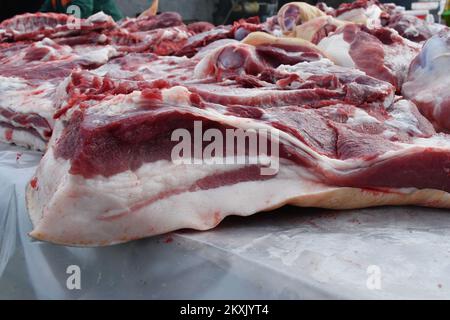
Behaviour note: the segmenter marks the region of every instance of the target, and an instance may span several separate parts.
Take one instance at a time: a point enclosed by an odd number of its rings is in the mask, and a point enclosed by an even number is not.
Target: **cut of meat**
[[[231,38],[231,30],[232,30],[230,26],[220,26],[213,29],[205,31],[201,33],[194,35],[189,38],[185,44],[175,55],[181,56],[193,57],[200,49],[209,44],[222,39],[227,39]]]
[[[21,43],[9,44],[0,49],[0,121],[5,132],[0,136],[0,140],[28,147],[38,150],[44,150],[46,143],[50,137],[54,122],[53,117],[55,110],[55,101],[59,99],[57,89],[61,82],[76,68],[96,68],[107,62],[111,58],[117,54],[114,48],[108,46],[102,47],[87,52],[83,55],[73,54],[71,47],[59,45],[49,39],[45,39],[27,46]]]
[[[324,38],[325,38],[334,32],[339,28],[350,22],[339,20],[330,16],[320,16],[322,17],[315,18],[296,27],[294,32],[294,36],[311,42],[317,44]]]
[[[358,0],[351,3],[343,3],[335,10],[328,11],[327,14],[334,16],[341,20],[349,21],[363,24],[370,28],[383,26],[395,29],[401,36],[409,40],[417,42],[423,41],[436,34],[440,31],[448,28],[443,25],[435,23],[431,23],[412,15],[406,14],[403,7],[398,7],[392,3],[385,3],[381,4],[378,0]]]
[[[376,0],[358,0],[350,3],[343,3],[336,9],[331,8],[323,3],[319,3],[316,8],[304,3],[290,3],[281,8],[278,14],[278,20],[280,21],[282,31],[287,35],[294,35],[316,43],[318,42],[317,38],[322,38],[332,32],[343,23],[348,22],[359,24],[371,29],[383,26],[395,29],[401,36],[411,41],[420,42],[425,40],[443,30],[449,30],[446,26],[436,23],[431,23],[412,15],[406,14],[403,7],[398,7],[392,3],[383,4]],[[317,14],[316,9],[319,8],[322,14]]]
[[[365,107],[337,104],[315,109],[292,106],[265,108],[250,107],[252,116],[235,106],[223,107],[206,103],[201,107],[192,101],[192,94],[181,86],[158,91],[146,91],[117,96],[86,108],[72,110],[63,121],[58,122],[49,148],[27,192],[28,205],[34,226],[31,235],[37,239],[72,245],[109,245],[183,228],[206,229],[213,228],[227,215],[248,215],[289,203],[301,206],[318,206],[330,208],[355,208],[375,205],[398,204],[412,204],[450,208],[450,180],[448,176],[450,161],[450,141],[446,135],[437,135],[409,101],[399,100],[389,108]],[[211,129],[222,132],[232,128],[259,130],[266,127],[279,138],[279,170],[273,175],[261,175],[261,164],[186,164],[173,162],[172,151],[176,143],[171,137],[174,130],[181,129],[195,134],[195,121],[200,121],[204,130]],[[226,200],[232,195],[233,201]]]
[[[381,21],[383,26],[389,27],[394,29],[403,37],[412,41],[419,42],[424,41],[443,30],[448,30],[448,27],[442,24],[432,23],[412,15],[405,14],[404,9],[401,9],[392,4],[384,4],[384,12]]]
[[[174,27],[179,26],[183,26],[184,24],[181,17],[178,13],[174,12],[164,12],[155,16],[148,16],[148,15],[137,18],[126,18],[119,24],[120,28],[126,29],[130,32],[140,32],[147,31],[164,28]]]
[[[216,27],[212,24],[208,22],[196,22],[192,23],[187,26],[189,31],[193,34],[197,34],[210,31],[211,30],[215,28]]]
[[[45,82],[39,84],[35,84],[22,78],[12,77],[4,77],[0,76],[0,120],[4,129],[8,125],[9,129],[20,130],[21,134],[17,133],[8,137],[6,133],[0,137],[0,140],[24,146],[25,145],[38,150],[44,150],[45,142],[49,140],[51,134],[53,123],[53,99],[56,89],[56,84]],[[42,141],[38,140],[38,144],[34,147],[35,136],[39,137]],[[28,142],[24,136],[28,136],[32,141]],[[32,132],[32,136],[28,135]]]
[[[185,44],[175,55],[191,57],[193,56],[206,46],[218,40],[226,39],[243,40],[248,35],[253,32],[263,31],[270,32],[271,30],[264,25],[259,23],[259,20],[251,18],[247,20],[242,19],[234,23],[233,26],[221,26],[201,32],[189,37]]]
[[[294,2],[286,4],[280,8],[277,16],[279,24],[283,33],[288,34],[294,32],[296,26],[300,25],[309,21],[315,18],[326,15],[325,13],[318,8],[308,4],[304,2]]]
[[[343,102],[356,105],[365,104],[387,107],[392,104],[395,89],[389,84],[367,76],[356,70],[336,66],[326,59],[309,63],[300,63],[291,67],[284,65],[273,71],[268,70],[258,78],[266,83],[260,88],[246,88],[233,81],[228,80],[222,83],[206,83],[185,84],[190,90],[198,94],[207,101],[227,105],[233,104],[264,107],[291,104],[303,105],[317,107]]]
[[[129,33],[128,31],[123,29],[115,30],[107,34],[109,38],[109,42],[116,47],[119,51],[130,52],[151,52],[160,55],[170,55],[175,53],[181,49],[184,46],[190,35],[186,27],[184,26],[180,26],[178,27],[174,27],[155,29],[150,31]]]
[[[106,94],[117,93],[128,93],[139,88],[166,87],[183,84],[201,89],[210,88],[222,88],[214,84],[218,80],[235,80],[237,84],[242,84],[246,81],[255,81],[273,88],[272,92],[266,91],[267,94],[275,94],[289,96],[290,102],[297,97],[295,93],[284,91],[290,82],[288,78],[296,75],[281,75],[278,89],[274,84],[246,76],[257,76],[260,72],[263,76],[274,77],[270,73],[272,69],[280,64],[295,64],[302,61],[311,61],[321,59],[322,53],[315,46],[298,39],[281,40],[262,33],[256,33],[244,40],[247,44],[231,40],[227,40],[216,48],[216,42],[204,48],[195,56],[189,59],[185,57],[164,57],[151,54],[134,53],[121,57],[113,59],[90,74],[85,72],[73,74],[65,90],[68,103],[58,112],[58,116],[72,106],[73,102],[93,98],[97,101]],[[79,83],[85,83],[81,89]],[[311,88],[311,80],[307,85]],[[213,93],[207,91],[207,95]],[[269,95],[266,100],[271,99]],[[251,92],[244,89],[244,92]]]
[[[440,31],[448,28],[443,25],[433,23],[429,23],[415,16],[402,14],[393,14],[390,18],[386,26],[394,29],[403,37],[412,41],[419,42],[424,41],[436,34]]]
[[[120,52],[128,53],[129,52],[141,52],[154,53],[160,55],[170,55],[180,50],[185,44],[190,35],[190,33],[185,26],[171,27],[158,29],[142,32],[134,32],[132,33],[125,29],[115,29],[104,32],[92,32],[76,36],[54,39],[59,44],[71,46],[75,52],[83,52],[102,45],[109,45],[113,46]]]
[[[401,91],[401,86],[407,74],[408,68],[412,60],[419,52],[420,46],[399,36],[396,32],[388,28],[379,28],[369,29],[353,24],[347,24],[319,42],[318,47],[324,51],[334,61],[339,65],[362,70],[368,75],[388,82],[395,86],[398,91]]]
[[[406,82],[403,84],[402,92],[405,97],[415,102],[421,111],[435,126],[439,130],[450,132],[450,79],[449,75],[450,65],[450,31],[444,32],[444,31],[426,41],[419,55],[415,58],[411,64]]]
[[[177,12],[122,20],[117,24],[101,12],[85,20],[52,13],[25,14],[0,23],[0,140],[41,150],[48,148],[27,191],[27,204],[34,228],[31,237],[67,245],[109,245],[184,228],[205,230],[215,226],[228,215],[248,215],[287,204],[341,209],[385,205],[415,205],[450,208],[450,137],[444,131],[450,131],[449,77],[445,73],[449,67],[449,33],[442,32],[428,40],[424,47],[401,36],[420,41],[433,35],[437,28],[406,18],[395,5],[381,4],[375,0],[358,0],[334,10],[324,5],[313,6],[300,2],[284,5],[278,14],[261,24],[258,18],[237,21],[233,25],[215,27],[205,21],[185,25]],[[407,23],[414,24],[416,30],[403,28]]]
[[[18,16],[1,24],[4,30],[3,37],[19,42],[0,44],[0,74],[3,83],[0,92],[2,114],[11,115],[2,117],[2,122],[10,124],[17,134],[5,133],[0,139],[9,142],[32,146],[37,134],[43,142],[48,141],[53,125],[53,115],[55,108],[60,106],[67,94],[57,88],[64,78],[77,68],[86,69],[94,69],[104,64],[112,57],[122,52],[153,52],[160,55],[167,55],[176,52],[184,45],[190,34],[177,15],[165,14],[155,17],[124,21],[125,27],[119,29],[109,16],[99,13],[85,20],[75,19],[59,14],[43,14],[39,13]],[[17,119],[28,119],[32,116],[40,118],[46,125],[39,127],[34,124],[24,121],[17,123]],[[33,40],[45,38],[40,41],[31,43],[17,41],[20,39]],[[120,88],[109,91],[113,93],[122,92],[125,85],[121,84]],[[41,150],[44,144],[40,141],[35,148]],[[81,26],[74,31],[71,24]],[[23,135],[28,135],[29,142],[24,141]],[[139,88],[146,88],[145,84],[140,84]],[[139,31],[130,33],[134,29]],[[173,18],[169,22],[168,17]],[[31,130],[34,135],[30,135]]]
[[[313,20],[317,23],[323,24],[325,20],[324,17],[333,18],[337,18],[336,20],[332,19],[327,21],[327,25],[330,27],[338,25],[339,21],[343,22],[351,22],[363,25],[370,28],[381,26],[381,16],[386,15],[384,5],[380,4],[377,0],[358,0],[351,3],[342,3],[337,9],[329,8],[325,3],[320,3],[315,7],[303,2],[294,2],[286,4],[278,11],[278,18],[282,31],[287,35],[295,35],[297,29],[302,29],[302,24],[307,24]],[[307,28],[313,27],[310,23]]]
[[[301,39],[289,38],[278,38],[262,32],[254,32],[241,41],[242,43],[249,44],[255,47],[255,51],[260,58],[272,67],[277,67],[281,65],[293,65],[302,62],[307,62],[316,61],[328,56],[316,46],[308,41],[305,41]]]
[[[102,12],[100,12],[86,19],[79,19],[65,14],[49,13],[28,13],[16,16],[8,20],[3,21],[0,25],[0,40],[11,40],[15,41],[26,40],[40,40],[44,38],[55,38],[89,32],[95,30],[101,30],[115,28],[116,25],[113,19]]]
[[[257,75],[267,69],[276,68],[281,65],[294,65],[301,62],[310,61],[316,61],[325,57],[324,53],[314,45],[304,40],[292,38],[277,38],[261,32],[254,32],[248,36],[241,42],[231,43],[221,46],[216,49],[210,48],[209,53],[196,56],[197,58],[202,57],[195,69],[194,75],[196,79],[212,78],[216,81],[222,81],[226,79],[232,79],[243,74]]]
[[[332,13],[337,19],[363,24],[368,27],[377,27],[381,26],[381,18],[384,8],[382,4],[377,0],[357,0],[350,3],[343,3]]]

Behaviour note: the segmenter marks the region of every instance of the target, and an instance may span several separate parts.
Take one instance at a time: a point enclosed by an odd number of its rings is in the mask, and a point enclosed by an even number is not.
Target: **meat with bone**
[[[359,26],[355,24],[346,24],[327,37],[322,39],[317,45],[323,51],[335,62],[339,65],[358,69],[375,78],[389,82],[399,91],[406,76],[408,68],[411,62],[418,53],[421,46],[399,36],[397,32],[391,29],[382,27],[369,29],[363,26]]]
[[[286,4],[280,8],[277,16],[279,24],[283,33],[290,34],[295,31],[295,27],[315,18],[325,15],[325,13],[318,8],[308,4],[304,2],[293,2]]]
[[[447,135],[438,135],[410,102],[401,99],[387,109],[337,104],[315,109],[294,105],[279,106],[270,108],[226,106],[204,103],[200,106],[189,91],[182,87],[174,87],[169,89],[136,91],[127,95],[118,95],[85,108],[71,110],[65,117],[65,121],[59,121],[50,145],[27,192],[28,205],[34,228],[30,235],[34,238],[69,245],[108,245],[163,233],[181,228],[208,229],[215,226],[227,215],[248,215],[280,206],[288,203],[301,206],[318,206],[330,208],[353,208],[391,204],[412,204],[450,208],[448,169],[450,158],[450,144]],[[201,162],[195,165],[173,162],[171,153],[176,143],[171,137],[175,129],[182,129],[193,134],[200,122],[204,130],[213,129],[219,133],[231,129],[267,129],[278,138],[279,154],[279,170],[273,175],[261,175],[261,163],[253,164],[208,164]],[[222,157],[230,157],[234,154],[223,153]]]
[[[230,43],[213,50],[197,64],[195,75],[196,78],[205,78],[209,76],[214,76],[216,80],[222,81],[225,78],[230,78],[230,75],[235,76],[241,73],[256,75],[268,68],[275,68],[282,64],[291,65],[306,61],[314,61],[326,57],[324,53],[314,45],[306,41],[300,39],[290,38],[277,38],[261,32],[254,32],[244,39],[242,42]]]
[[[252,32],[263,31],[271,32],[267,26],[259,22],[259,19],[253,19],[251,18],[246,20],[242,19],[236,22],[231,26],[220,26],[197,33],[189,37],[185,44],[175,55],[191,57],[193,56],[206,46],[214,42],[225,39],[243,40],[243,39]]]
[[[102,11],[86,19],[79,19],[68,15],[55,13],[28,13],[16,16],[8,20],[3,21],[0,25],[0,41],[40,40],[46,38],[54,38],[85,33],[96,30],[102,30],[111,29],[116,27],[114,20],[109,16],[104,14]]]
[[[411,64],[407,78],[402,88],[402,92],[405,97],[415,102],[420,110],[435,126],[439,130],[450,132],[450,94],[449,90],[450,84],[449,72],[450,68],[450,32],[441,32],[428,40],[424,45],[419,55],[415,58]]]

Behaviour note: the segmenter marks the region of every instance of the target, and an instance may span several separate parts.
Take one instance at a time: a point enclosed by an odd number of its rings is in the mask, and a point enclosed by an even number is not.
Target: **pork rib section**
[[[85,108],[73,108],[64,115],[64,121],[58,121],[49,148],[27,190],[27,203],[34,228],[30,235],[35,238],[62,244],[90,246],[115,244],[183,228],[204,230],[215,227],[227,215],[249,215],[288,204],[332,208],[356,208],[380,205],[410,204],[450,208],[450,180],[448,176],[450,161],[450,144],[447,136],[435,133],[433,128],[410,101],[399,100],[386,109],[373,106],[360,107],[341,103],[314,109],[291,105],[266,108],[216,105],[203,101],[184,87],[177,86],[168,89],[136,91],[126,95],[117,95]],[[175,129],[183,129],[193,133],[196,121],[201,123],[204,129],[214,129],[221,131],[228,129],[268,129],[279,137],[279,170],[271,175],[261,175],[261,164],[217,163],[184,164],[172,161],[171,152],[176,142],[170,138]]]

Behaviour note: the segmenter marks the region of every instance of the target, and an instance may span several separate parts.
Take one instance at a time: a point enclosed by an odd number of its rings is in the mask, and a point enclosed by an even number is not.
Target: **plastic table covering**
[[[0,299],[203,299],[309,299],[322,298],[347,299],[450,298],[450,211],[413,207],[387,207],[342,211],[288,207],[246,218],[229,217],[216,228],[206,232],[184,230],[161,236],[108,247],[92,248],[66,247],[32,240],[27,234],[32,226],[27,214],[24,191],[38,164],[41,154],[0,143]],[[73,265],[79,266],[81,289],[69,290],[67,268]]]

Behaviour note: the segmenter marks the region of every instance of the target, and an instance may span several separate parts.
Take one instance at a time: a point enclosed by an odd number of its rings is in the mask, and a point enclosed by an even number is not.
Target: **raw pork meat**
[[[55,13],[28,13],[11,18],[0,23],[0,41],[5,40],[11,40],[15,41],[26,40],[40,40],[46,37],[53,38],[89,32],[95,30],[101,30],[115,28],[116,24],[112,18],[102,12],[100,12],[86,19],[79,19],[68,15]]]
[[[262,24],[257,18],[237,21],[233,25],[215,27],[207,23],[184,24],[178,14],[172,13],[123,20],[117,24],[101,13],[85,20],[54,14],[28,14],[0,23],[0,139],[43,150],[50,139],[46,153],[27,189],[27,203],[33,226],[32,237],[61,244],[90,246],[115,244],[183,228],[210,229],[228,215],[248,215],[287,204],[341,209],[385,205],[416,205],[450,208],[450,140],[447,134],[434,131],[449,129],[446,65],[449,48],[448,34],[441,33],[428,41],[418,56],[421,46],[402,37],[388,25],[411,38],[407,32],[396,25],[397,7],[370,0],[359,0],[352,4],[344,4],[335,10],[322,5],[315,7],[302,3],[286,4],[275,17]],[[267,147],[257,144],[258,155],[250,143],[231,148],[214,135],[225,135],[231,132],[265,132]],[[183,155],[192,153],[193,163],[176,160],[178,143],[173,134],[180,130],[187,135],[195,148],[183,150]],[[83,27],[73,31],[69,19]],[[212,140],[219,145],[208,156]],[[396,95],[403,85],[403,94],[408,100]],[[430,86],[438,80],[442,86]]]
[[[352,22],[362,24],[368,27],[377,27],[381,26],[381,18],[383,14],[384,6],[377,0],[357,0],[350,3],[342,3],[332,14],[338,19]]]
[[[382,107],[388,107],[393,101],[395,89],[389,84],[367,76],[361,72],[333,65],[329,60],[323,59],[318,61],[308,63],[304,62],[291,67],[284,65],[275,70],[267,69],[258,76],[252,75],[254,69],[242,69],[239,75],[232,80],[228,79],[218,83],[201,83],[185,84],[191,91],[200,95],[204,100],[225,105],[241,105],[264,108],[285,105],[296,104],[315,108],[336,103],[365,104]],[[215,72],[212,77],[218,77]]]
[[[137,53],[114,59],[96,70],[73,73],[65,88],[72,105],[60,113],[50,145],[27,192],[27,200],[34,227],[31,235],[37,239],[63,244],[92,246],[114,244],[183,228],[206,229],[212,228],[228,215],[248,215],[287,204],[333,208],[352,208],[391,204],[412,204],[450,208],[448,169],[450,158],[450,141],[447,135],[436,133],[429,121],[422,116],[413,103],[399,98],[394,101],[394,88],[389,83],[372,78],[357,70],[336,66],[320,55],[315,60],[292,64],[272,65],[274,59],[258,53],[259,46],[276,52],[282,62],[289,53],[289,46],[299,45],[298,39],[276,40],[267,35],[257,34],[247,38],[244,43],[232,42],[216,48],[213,44],[193,58],[167,57]],[[215,129],[222,133],[228,129],[257,130],[262,128],[276,133],[280,170],[270,175],[260,175],[263,164],[175,163],[171,154],[176,143],[171,137],[175,129],[184,129],[195,135],[196,122],[200,121],[204,129]],[[185,70],[167,78],[179,65]],[[271,148],[266,156],[273,161],[276,157]],[[224,160],[233,155],[223,153]],[[229,195],[234,201],[225,200]]]
[[[68,94],[57,87],[77,68],[79,73],[84,69],[94,69],[106,63],[111,57],[130,52],[151,52],[161,55],[169,55],[183,47],[191,33],[181,21],[179,15],[166,13],[155,17],[147,17],[139,19],[128,19],[122,23],[123,27],[119,28],[109,16],[99,13],[87,19],[75,19],[66,15],[50,13],[38,13],[17,16],[2,23],[2,39],[16,42],[4,42],[0,44],[0,140],[44,151],[51,134],[54,122],[53,117],[55,110],[60,108],[63,100]],[[28,40],[44,39],[33,43]],[[76,30],[71,27],[78,25]]]
[[[168,89],[136,91],[127,95],[117,95],[88,107],[71,109],[65,116],[65,121],[58,121],[50,146],[28,188],[27,201],[34,228],[30,235],[35,238],[61,244],[91,246],[119,243],[183,228],[206,229],[212,228],[228,215],[248,215],[287,204],[333,208],[353,208],[392,204],[412,204],[450,208],[448,169],[450,158],[450,145],[448,136],[436,134],[430,124],[409,101],[399,100],[387,108],[353,105],[338,103],[315,109],[296,105],[281,105],[274,107],[254,107],[222,106],[201,101],[184,87],[173,87]],[[269,129],[279,137],[279,169],[274,175],[261,175],[261,164],[192,164],[174,163],[171,159],[171,152],[176,143],[171,137],[174,130],[181,128],[195,134],[196,121],[200,121],[204,129],[216,129],[219,133],[231,128],[250,129]]]
[[[325,13],[318,8],[308,4],[304,2],[292,2],[284,5],[278,12],[277,19],[283,33],[288,34],[292,34],[295,30],[296,26],[300,25],[320,16],[325,16]]]
[[[345,21],[336,19],[331,16],[322,16],[317,18],[312,19],[296,27],[294,31],[294,36],[311,42],[317,44],[324,38],[328,36],[334,32],[339,28],[349,23]]]
[[[224,39],[242,40],[252,32],[262,31],[266,31],[270,33],[271,30],[265,25],[260,23],[258,17],[252,18],[246,20],[242,19],[234,23],[233,26],[220,26],[213,28],[204,30],[203,32],[197,33],[197,32],[188,39],[185,44],[175,55],[182,56],[192,57],[204,47],[214,42]]]
[[[449,74],[450,66],[450,32],[442,32],[427,41],[419,55],[415,58],[411,64],[407,78],[402,88],[402,92],[405,97],[415,102],[420,110],[435,126],[439,130],[450,132],[450,78]]]
[[[391,29],[382,27],[370,29],[354,24],[346,24],[327,37],[322,39],[317,46],[324,51],[333,61],[342,66],[359,69],[371,76],[388,82],[395,86],[399,92],[403,82],[407,74],[408,68],[412,60],[418,53],[421,46],[399,36],[397,32]]]
[[[178,13],[172,12],[165,12],[155,16],[150,16],[148,15],[137,18],[127,18],[122,21],[119,25],[120,27],[129,31],[130,32],[139,32],[148,31],[156,29],[166,28],[170,27],[183,26],[184,24],[181,17]]]
[[[419,42],[424,41],[440,31],[448,28],[446,26],[438,24],[430,23],[411,15],[400,14],[396,14],[391,16],[386,26],[394,29],[399,32],[401,36],[412,41]]]
[[[107,62],[110,57],[116,55],[115,49],[109,46],[101,47],[81,55],[73,53],[71,47],[58,45],[48,38],[30,45],[20,43],[6,44],[0,45],[0,140],[6,142],[28,147],[38,150],[45,150],[46,144],[50,137],[54,123],[53,116],[55,109],[55,101],[59,84],[76,68],[95,68]]]

